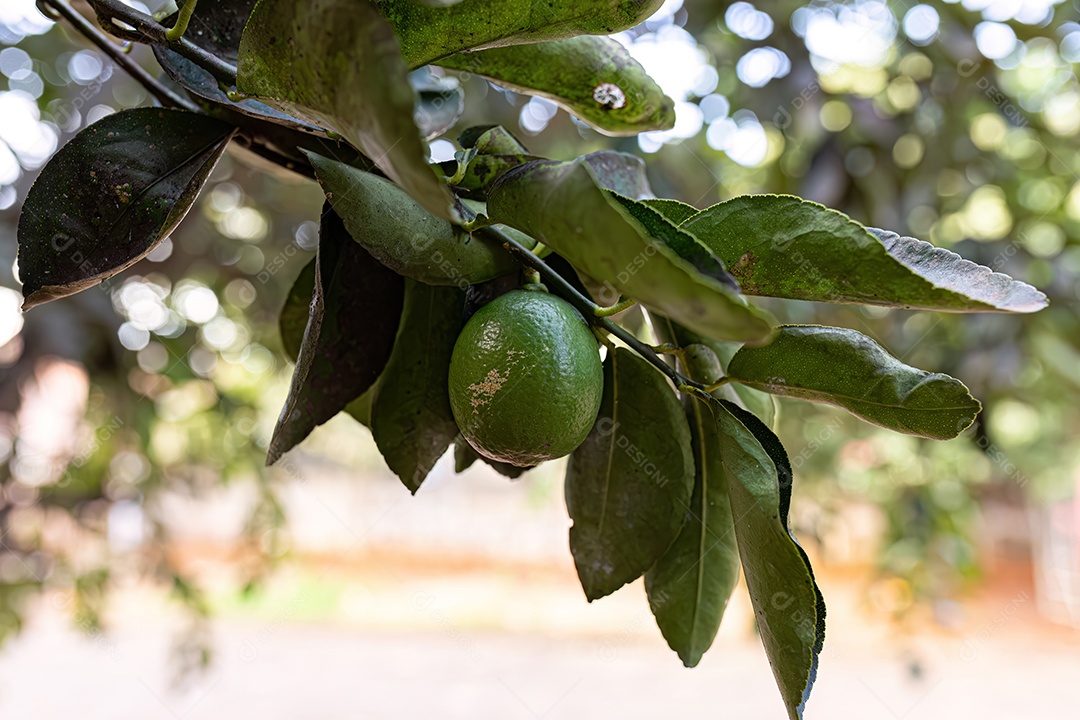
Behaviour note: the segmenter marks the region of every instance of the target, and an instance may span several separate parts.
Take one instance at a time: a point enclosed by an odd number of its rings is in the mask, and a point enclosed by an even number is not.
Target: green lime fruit
[[[595,338],[577,312],[566,302],[545,292],[514,290],[481,307],[467,322],[455,344],[449,368],[449,389],[452,412],[462,434],[476,451],[493,460],[526,467],[569,454],[581,444],[593,426],[603,395],[603,371]]]

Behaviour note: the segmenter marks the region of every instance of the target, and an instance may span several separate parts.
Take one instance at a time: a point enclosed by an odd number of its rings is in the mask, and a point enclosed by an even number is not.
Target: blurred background
[[[150,103],[147,93],[77,35],[40,15],[32,0],[4,0],[0,5],[0,634],[0,716],[7,718],[443,717],[450,718],[650,718],[677,710],[779,718],[783,712],[741,588],[712,650],[696,670],[684,670],[655,629],[639,582],[590,606],[579,589],[568,549],[559,462],[510,481],[479,465],[458,476],[446,457],[414,498],[383,465],[367,430],[345,415],[330,421],[274,468],[262,468],[266,444],[291,377],[275,325],[288,288],[314,251],[322,192],[311,182],[267,173],[227,154],[183,226],[151,256],[109,283],[22,315],[14,269],[18,210],[37,171],[76,131],[112,112]],[[784,321],[835,324],[870,334],[906,363],[960,377],[986,407],[972,431],[941,444],[880,431],[832,409],[784,401],[779,431],[796,468],[793,526],[813,558],[831,619],[808,718],[1060,717],[1080,696],[1080,210],[1080,2],[1045,0],[726,2],[670,0],[643,26],[617,36],[678,103],[675,129],[622,140],[601,137],[542,99],[522,97],[465,77],[466,114],[432,149],[433,160],[451,158],[458,130],[477,124],[503,123],[539,155],[567,158],[606,147],[642,154],[655,192],[703,207],[741,192],[790,192],[842,210],[861,222],[920,237],[1044,289],[1052,306],[1035,316],[949,315],[778,301],[766,303]],[[151,52],[137,46],[132,57],[158,74]]]

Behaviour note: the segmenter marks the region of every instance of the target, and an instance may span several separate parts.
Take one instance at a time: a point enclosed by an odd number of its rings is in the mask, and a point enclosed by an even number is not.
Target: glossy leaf
[[[208,71],[174,51],[166,44],[153,44],[152,48],[156,59],[170,79],[195,96],[248,115],[309,132],[322,132],[318,128],[256,100],[248,98],[237,100],[230,99],[219,81]],[[243,30],[257,0],[216,0],[197,7],[184,38],[228,63],[236,64]],[[166,26],[171,26],[177,14],[175,13],[163,21]]]
[[[354,238],[382,263],[402,275],[427,284],[464,287],[517,271],[519,266],[507,252],[428,212],[400,188],[387,180],[310,152],[309,158],[328,198]]]
[[[528,234],[570,261],[579,271],[601,281],[673,318],[678,322],[707,336],[725,339],[762,342],[771,334],[771,316],[753,307],[728,286],[701,273],[662,243],[653,239],[639,222],[601,187],[587,162],[581,159],[569,162],[539,161],[506,172],[488,193],[488,216]]]
[[[952,252],[915,239],[866,228],[841,213],[792,196],[750,195],[737,197],[703,210],[679,225],[712,249],[725,263],[745,293],[813,301],[862,304],[956,312],[1034,312],[1046,306],[1046,296],[1029,285],[966,260]]]
[[[608,35],[635,26],[653,14],[664,0],[498,0],[463,0],[448,7],[434,7],[409,0],[379,0],[378,5],[400,39],[403,56],[410,67],[418,67],[461,51],[562,39],[582,35]]]
[[[728,364],[728,374],[732,379],[769,393],[830,404],[847,410],[868,422],[903,433],[934,439],[949,439],[955,437],[973,422],[981,407],[960,381],[946,375],[928,372],[903,364],[870,338],[853,330],[813,325],[780,326],[773,342],[765,347],[740,349]]]
[[[693,400],[686,409],[691,432],[695,479],[686,522],[670,549],[645,576],[645,585],[651,610],[665,639],[687,667],[695,667],[715,639],[727,604],[738,581],[740,564],[719,449],[716,423],[711,406]],[[690,355],[690,373],[699,375],[703,372],[698,359]]]
[[[432,468],[458,435],[449,400],[448,377],[451,353],[462,326],[465,292],[455,287],[436,287],[412,281],[407,281],[400,326],[393,350],[376,387],[371,410],[371,427],[374,440],[386,463],[411,492],[415,493]]]
[[[522,93],[547,98],[604,134],[618,136],[672,128],[675,120],[674,103],[621,44],[607,37],[582,36],[556,41],[481,50],[444,57],[436,63],[441,66],[480,75],[498,84]]]
[[[722,466],[734,519],[738,549],[760,636],[791,720],[800,720],[815,679],[825,631],[825,605],[807,557],[790,532],[787,522],[792,477],[790,463],[778,439],[759,419],[730,403],[710,400],[717,425]]]
[[[591,601],[605,596],[639,577],[660,559],[678,534],[686,518],[693,486],[694,464],[690,447],[690,432],[681,405],[665,377],[638,355],[622,347],[610,351],[604,364],[604,394],[596,423],[580,447],[571,454],[566,474],[565,493],[568,512],[573,523],[569,533],[570,547],[585,595]]]
[[[404,287],[403,278],[382,265],[350,237],[341,220],[327,204],[323,211],[313,293],[308,320],[287,399],[270,443],[267,463],[271,464],[302,440],[317,426],[327,421],[374,384],[390,356],[401,315]]]
[[[260,0],[247,24],[240,44],[237,89],[294,116],[335,131],[366,155],[374,159],[381,169],[430,212],[446,220],[455,219],[451,195],[427,164],[428,152],[413,119],[417,97],[407,78],[407,70],[392,30],[371,3],[352,0]]]
[[[286,356],[295,363],[298,359],[308,321],[311,302],[313,296],[317,259],[313,258],[301,271],[292,285],[283,307],[279,314],[279,330],[282,346]],[[370,427],[370,414],[372,398],[375,386],[373,385],[357,398],[344,407],[344,411],[366,427]]]
[[[18,227],[19,273],[23,283],[24,309],[95,286],[145,257],[174,230],[185,216],[232,137],[234,128],[218,120],[182,111],[148,107],[129,110],[107,116],[81,131],[49,161],[27,195]]]

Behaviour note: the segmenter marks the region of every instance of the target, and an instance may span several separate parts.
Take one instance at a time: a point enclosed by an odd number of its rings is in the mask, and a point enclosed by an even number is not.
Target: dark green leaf
[[[310,132],[321,132],[318,128],[253,99],[230,100],[218,79],[208,71],[174,51],[167,44],[153,44],[152,48],[156,59],[171,79],[190,93],[213,103],[229,107],[241,113]],[[236,64],[242,33],[246,22],[257,0],[219,0],[211,3],[204,3],[196,9],[184,38],[228,63]],[[166,26],[172,26],[178,14],[174,13],[163,21]]]
[[[234,128],[218,120],[188,112],[147,107],[112,114],[84,129],[53,157],[28,192],[18,226],[19,272],[23,285],[24,309],[92,287],[124,270],[151,252],[182,221],[233,135]]]
[[[487,210],[491,218],[527,233],[571,262],[579,271],[600,280],[706,336],[733,340],[761,342],[771,334],[771,316],[747,304],[744,298],[723,283],[702,274],[666,246],[650,237],[645,228],[599,186],[590,165],[581,158],[570,162],[537,161],[512,170],[500,177],[489,194]]]
[[[657,211],[662,215],[670,222],[676,225],[680,225],[688,219],[699,212],[698,208],[674,199],[662,198],[643,198],[642,202]]]
[[[301,271],[295,280],[286,298],[285,304],[279,314],[279,330],[283,349],[287,357],[295,363],[299,356],[309,316],[311,302],[314,292],[317,258],[312,258]]]
[[[723,471],[726,479],[739,552],[760,635],[791,720],[800,719],[815,678],[825,630],[825,606],[806,555],[791,534],[787,525],[787,509],[791,483],[790,464],[778,439],[753,415],[729,403],[710,401],[717,424]]]
[[[728,374],[732,379],[769,393],[830,404],[843,408],[871,423],[903,433],[935,439],[949,439],[955,437],[972,423],[981,407],[960,381],[943,374],[925,372],[902,363],[867,336],[849,329],[810,325],[780,326],[772,344],[758,348],[745,347],[737,352],[729,363]]]
[[[407,281],[400,326],[393,350],[376,387],[370,415],[372,433],[377,446],[387,464],[411,492],[415,493],[434,465],[445,452],[458,433],[449,402],[448,379],[450,358],[461,327],[465,293],[457,287],[436,287],[412,281]]]
[[[456,79],[435,76],[428,68],[422,68],[409,74],[409,81],[418,95],[418,103],[414,114],[414,118],[422,136],[427,140],[432,139],[452,128],[464,110],[464,93]]]
[[[267,462],[271,464],[302,440],[317,426],[327,421],[374,384],[390,356],[401,315],[404,289],[404,279],[379,263],[350,237],[341,220],[326,203],[323,210],[314,286],[309,316],[287,399],[271,440]]]
[[[623,196],[634,199],[651,197],[653,194],[647,178],[645,164],[641,158],[633,154],[611,151],[599,151],[586,155],[582,158],[591,168],[594,176],[601,187]]]
[[[507,252],[431,214],[401,189],[387,180],[310,152],[308,156],[329,199],[354,238],[381,262],[401,275],[432,285],[454,285],[462,288],[516,271],[520,267]]]
[[[717,280],[738,292],[738,285],[715,254],[692,235],[680,229],[665,218],[660,212],[648,205],[613,192],[611,196],[621,204],[646,230],[650,236],[660,241],[703,274]]]
[[[675,120],[674,103],[621,44],[607,37],[582,36],[562,40],[461,53],[439,59],[438,65],[483,76],[496,83],[520,92],[547,98],[604,134],[613,135],[631,135],[646,131],[671,129]]]
[[[469,128],[462,132],[458,140],[465,150],[457,153],[457,160],[461,167],[451,183],[471,197],[484,199],[488,188],[499,176],[508,170],[538,158],[528,154],[525,148],[511,133],[501,126],[480,126]]]
[[[298,359],[309,317],[311,301],[313,297],[317,259],[313,258],[301,271],[290,290],[279,316],[279,328],[283,349],[288,358],[295,363]],[[364,426],[370,427],[370,414],[372,397],[374,393],[374,385],[345,407],[345,411]]]
[[[403,56],[410,67],[418,67],[461,51],[562,39],[580,35],[608,35],[637,25],[655,12],[664,0],[498,0],[464,0],[449,7],[434,7],[409,0],[379,0],[377,4],[400,39]]]
[[[839,303],[850,303],[959,312],[997,311],[1004,312],[1034,312],[1046,306],[1046,297],[1031,286],[961,258],[950,251],[892,233],[868,229],[838,212],[793,196],[751,195],[737,197],[703,210],[679,226],[693,234],[719,256],[747,294]]]
[[[715,639],[726,607],[739,577],[739,559],[733,527],[733,521],[719,448],[717,425],[710,405],[692,400],[687,408],[696,474],[687,520],[671,548],[644,577],[651,610],[665,639],[687,667],[695,667]],[[691,354],[688,358],[689,372],[695,376],[704,373],[699,357]]]
[[[475,148],[479,153],[493,154],[527,155],[528,151],[524,146],[512,133],[502,126],[490,125],[486,126],[474,126],[466,129],[459,135],[458,142],[464,148]]]
[[[664,376],[633,352],[620,347],[610,351],[604,364],[604,393],[596,424],[580,447],[570,455],[565,484],[566,505],[573,524],[569,533],[571,549],[581,584],[589,601],[604,597],[639,577],[662,557],[684,525],[694,481],[694,464],[690,446],[690,433],[681,404]]]
[[[407,81],[407,70],[392,30],[372,4],[353,0],[260,0],[247,23],[240,46],[237,83],[238,90],[292,115],[338,132],[350,143],[377,162],[380,168],[429,211],[446,220],[455,219],[451,195],[427,164],[428,152],[413,119],[417,95]]]

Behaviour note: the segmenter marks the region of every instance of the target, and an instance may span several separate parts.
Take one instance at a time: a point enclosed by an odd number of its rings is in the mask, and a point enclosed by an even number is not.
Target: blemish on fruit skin
[[[478,383],[471,384],[468,388],[471,394],[470,403],[472,405],[474,414],[478,414],[478,410],[480,406],[488,404],[495,395],[504,385],[508,377],[501,374],[498,368],[491,368],[483,380]]]

